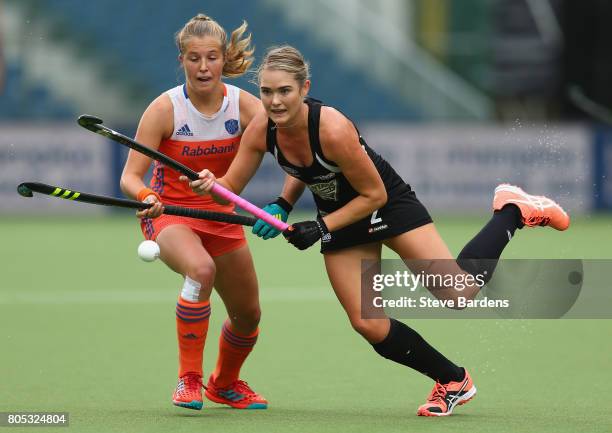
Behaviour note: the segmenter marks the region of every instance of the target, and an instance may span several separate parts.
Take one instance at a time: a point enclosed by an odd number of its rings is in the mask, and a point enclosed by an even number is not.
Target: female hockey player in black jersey
[[[456,262],[435,227],[430,216],[415,194],[386,161],[367,145],[352,122],[339,111],[307,96],[310,86],[308,66],[299,51],[287,45],[269,50],[258,70],[260,96],[266,112],[253,119],[242,138],[239,151],[226,175],[217,180],[208,170],[201,171],[199,180],[189,183],[197,194],[208,194],[214,181],[239,194],[257,170],[266,152],[271,152],[288,176],[280,197],[265,208],[271,214],[279,215],[284,221],[306,186],[311,190],[318,210],[317,220],[294,223],[284,235],[296,248],[305,249],[321,239],[321,247],[329,280],[354,329],[364,337],[381,356],[414,369],[432,378],[436,383],[426,402],[417,409],[418,416],[450,416],[454,407],[465,403],[474,396],[476,389],[467,371],[453,363],[426,342],[416,331],[396,319],[363,317],[361,306],[361,265],[363,259],[380,260],[383,244],[405,260],[428,260],[432,263],[452,263],[453,268],[444,272],[491,275],[495,261],[478,259],[497,259],[516,230],[524,226],[548,225],[558,230],[565,230],[569,225],[569,216],[551,199],[527,194],[518,187],[504,184],[496,188],[493,203],[494,212],[490,221],[462,250]],[[269,238],[279,234],[261,220],[254,229],[259,236]],[[474,297],[480,287],[477,283],[462,291],[462,296]]]

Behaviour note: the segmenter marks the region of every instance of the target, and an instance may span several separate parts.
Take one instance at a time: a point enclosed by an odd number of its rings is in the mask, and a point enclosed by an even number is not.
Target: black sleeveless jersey
[[[275,124],[269,118],[267,132],[267,151],[271,152],[279,164],[285,172],[305,183],[311,191],[320,215],[324,216],[342,207],[359,195],[357,191],[352,187],[338,166],[324,157],[319,138],[319,125],[321,108],[324,104],[320,101],[307,97],[304,102],[309,106],[308,119],[308,130],[310,147],[314,162],[308,167],[295,166],[286,159],[278,147]],[[378,154],[367,145],[355,126],[362,147],[374,164],[385,186],[389,201],[403,193],[411,191],[410,186],[406,184],[390,165]]]

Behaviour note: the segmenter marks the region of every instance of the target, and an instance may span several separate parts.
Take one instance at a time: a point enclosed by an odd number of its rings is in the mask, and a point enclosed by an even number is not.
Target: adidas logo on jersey
[[[176,135],[187,136],[192,136],[194,135],[187,124],[186,124],[176,131]]]

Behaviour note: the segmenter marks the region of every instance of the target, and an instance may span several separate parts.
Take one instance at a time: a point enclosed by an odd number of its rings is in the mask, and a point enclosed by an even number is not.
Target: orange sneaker
[[[179,378],[176,390],[174,391],[173,398],[173,405],[191,409],[199,410],[203,407],[202,389],[203,385],[202,380],[202,376],[194,373],[189,373]]]
[[[456,405],[463,405],[473,398],[476,393],[476,389],[468,372],[465,369],[465,377],[462,381],[456,382],[450,382],[446,384],[436,383],[432,391],[428,397],[427,402],[418,408],[417,415],[422,416],[446,416],[450,415]]]
[[[262,396],[253,391],[245,381],[238,380],[224,388],[220,388],[215,385],[212,376],[211,376],[206,387],[205,395],[210,400],[216,403],[222,404],[226,404],[232,407],[240,409],[266,409],[268,404],[267,400]]]
[[[528,194],[519,187],[507,184],[502,184],[496,187],[493,202],[493,210],[501,210],[505,205],[512,204],[516,205],[520,210],[522,218],[522,222],[527,226],[531,227],[536,226],[549,226],[557,230],[563,231],[569,227],[570,221],[569,215],[555,201],[543,196],[536,196]]]

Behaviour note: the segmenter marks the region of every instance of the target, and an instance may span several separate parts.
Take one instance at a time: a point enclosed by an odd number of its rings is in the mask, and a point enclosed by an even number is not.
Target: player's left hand
[[[323,239],[324,242],[331,240],[331,235],[325,223],[322,219],[318,219],[315,221],[306,221],[295,223],[288,229],[283,232],[283,234],[290,243],[300,250],[304,250],[316,243],[319,239]]]
[[[136,211],[136,216],[141,219],[156,218],[160,216],[164,212],[164,208],[162,203],[161,198],[158,193],[144,186],[137,195],[137,200],[147,203],[154,205],[146,209]]]

